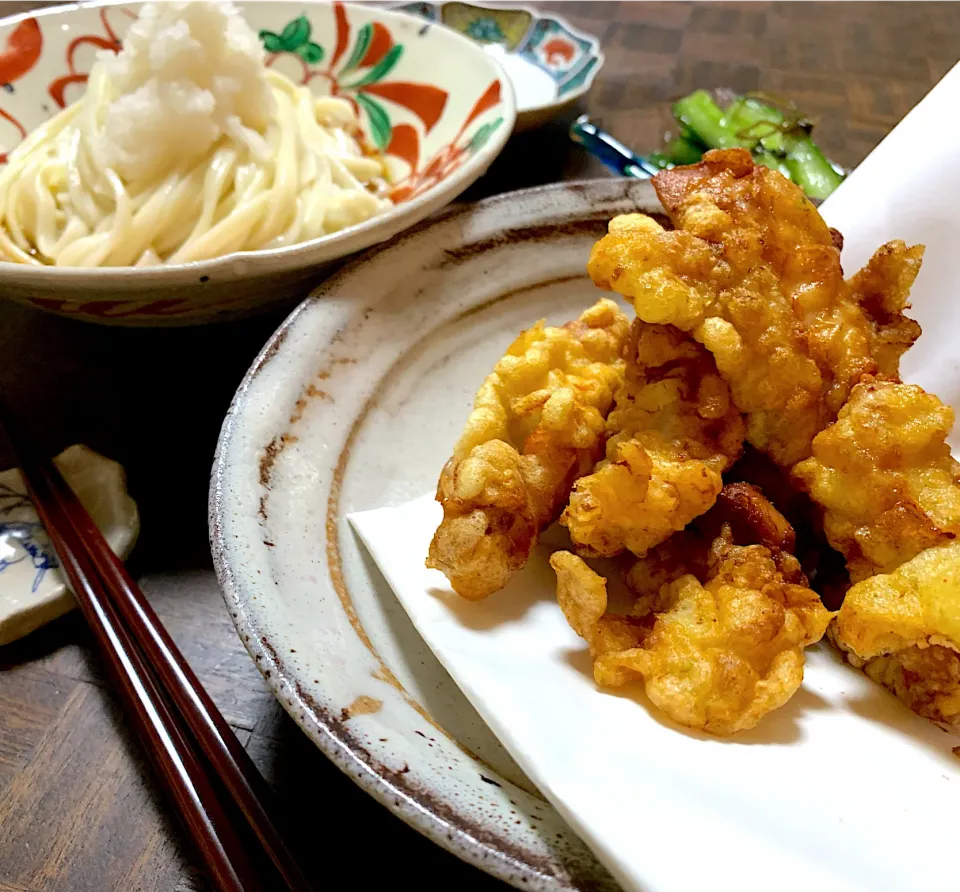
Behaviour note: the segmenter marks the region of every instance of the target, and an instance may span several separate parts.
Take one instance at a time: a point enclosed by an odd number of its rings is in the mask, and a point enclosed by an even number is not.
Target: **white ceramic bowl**
[[[319,278],[325,265],[394,236],[451,201],[487,169],[512,132],[516,113],[512,88],[502,69],[475,43],[440,25],[366,5],[272,1],[237,4],[249,24],[274,51],[268,57],[276,69],[322,93],[348,71],[353,88],[341,85],[339,94],[359,99],[362,126],[371,144],[382,147],[396,173],[395,208],[364,223],[328,236],[288,248],[239,253],[208,261],[152,268],[119,267],[85,270],[0,263],[4,295],[37,307],[91,321],[128,325],[181,325],[227,318],[262,310],[302,293]],[[0,162],[29,131],[78,98],[97,51],[116,49],[140,4],[97,3],[56,7],[2,20],[0,29]]]

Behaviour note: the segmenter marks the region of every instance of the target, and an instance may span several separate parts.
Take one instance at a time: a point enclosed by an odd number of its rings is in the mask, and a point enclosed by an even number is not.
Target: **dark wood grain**
[[[206,528],[207,481],[220,422],[236,386],[255,353],[282,318],[279,314],[236,324],[181,331],[127,331],[87,326],[0,302],[0,388],[18,411],[29,412],[39,437],[52,450],[80,441],[124,463],[143,518],[142,537],[130,563],[148,597],[232,726],[297,820],[294,842],[313,854],[315,875],[324,888],[374,888],[410,876],[429,889],[494,890],[499,884],[440,851],[368,798],[319,754],[276,703],[234,633],[211,570]],[[695,87],[730,86],[788,94],[819,121],[819,141],[836,162],[854,167],[960,57],[960,3],[657,3],[593,2],[547,4],[604,40],[607,64],[579,111],[587,110],[637,151],[652,149],[669,123],[669,100]],[[80,617],[70,615],[20,642],[0,649],[0,892],[198,892],[206,887],[194,869],[189,844],[170,817],[114,703]],[[490,173],[470,190],[466,198],[577,176],[604,175],[603,169],[566,141],[567,120],[513,139]],[[354,849],[363,839],[377,855],[359,863],[343,854]],[[0,3],[0,14],[31,4]]]

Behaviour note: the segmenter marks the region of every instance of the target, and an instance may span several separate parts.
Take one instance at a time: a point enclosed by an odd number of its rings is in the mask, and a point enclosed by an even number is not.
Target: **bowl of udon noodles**
[[[185,325],[251,314],[303,296],[337,261],[398,234],[450,202],[487,170],[513,130],[515,111],[512,90],[502,69],[480,47],[451,30],[398,11],[357,4],[271,1],[232,4],[223,2],[97,3],[46,8],[0,22],[0,295],[52,312],[113,325]]]

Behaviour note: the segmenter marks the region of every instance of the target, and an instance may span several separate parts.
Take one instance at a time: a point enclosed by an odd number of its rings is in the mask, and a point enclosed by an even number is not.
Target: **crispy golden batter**
[[[654,609],[657,595],[663,587],[685,574],[692,574],[702,582],[706,581],[714,548],[723,548],[730,544],[739,546],[760,545],[769,551],[779,571],[786,581],[807,586],[807,579],[795,555],[796,534],[788,520],[755,485],[739,482],[725,485],[712,509],[681,532],[676,534],[630,566],[624,577],[625,584],[638,599],[631,614],[642,616]]]
[[[550,558],[558,579],[557,598],[570,626],[589,643],[597,684],[617,687],[641,678],[652,702],[678,723],[724,736],[755,726],[766,713],[784,704],[803,681],[803,649],[821,638],[832,616],[809,588],[796,560],[789,552],[794,531],[754,486],[741,484],[725,487],[716,507],[692,527],[664,542],[646,559],[638,560],[626,579],[639,598],[628,616],[607,613],[606,581],[575,556],[561,551]],[[768,543],[735,545],[738,538]]]
[[[765,714],[787,702],[803,682],[804,648],[821,639],[832,616],[822,605],[816,593],[804,586],[786,582],[766,548],[754,546],[730,546],[719,553],[704,585],[690,574],[673,582],[662,595],[667,610],[660,614],[636,661],[625,660],[643,675],[647,693],[651,700],[679,723],[723,736],[755,726]]]
[[[822,527],[822,511],[803,490],[799,489],[791,479],[789,469],[778,466],[767,456],[752,447],[747,446],[742,457],[724,476],[728,488],[734,483],[748,483],[759,489],[795,532],[795,542],[788,550],[796,556],[813,589],[818,593],[828,609],[837,610],[850,583],[844,557],[829,545]],[[759,539],[760,544],[769,544]]]
[[[597,285],[626,295],[643,321],[676,325],[710,349],[739,409],[747,415],[747,440],[784,467],[808,456],[813,437],[836,416],[852,388],[864,374],[896,374],[900,355],[920,333],[917,325],[903,317],[910,286],[919,268],[922,250],[894,242],[882,248],[866,269],[845,283],[834,236],[795,183],[762,166],[755,166],[745,150],[709,151],[699,165],[659,173],[653,183],[676,229],[667,232],[652,219],[638,214],[616,218],[592,252],[588,270]]]
[[[702,535],[711,541],[721,538],[729,539],[736,545],[761,545],[776,556],[793,557],[796,544],[796,533],[788,520],[757,486],[748,483],[738,482],[725,485],[713,510],[698,521],[697,527]],[[791,566],[790,570],[777,566],[782,572],[798,578],[789,581],[800,581],[801,572],[799,568]],[[729,534],[722,532],[729,528]]]
[[[849,661],[892,692],[914,712],[936,721],[960,725],[960,545],[953,541],[960,531],[960,469],[945,441],[953,425],[953,411],[917,386],[868,378],[854,388],[837,421],[814,439],[812,457],[796,465],[792,475],[823,509],[823,528],[830,543],[845,556],[850,576],[856,583],[847,592],[831,637]]]
[[[684,575],[692,575],[702,582],[706,579],[709,563],[711,541],[692,526],[674,535],[650,551],[647,555],[632,562],[623,573],[623,581],[635,599],[630,611],[631,616],[642,618],[654,613],[660,606],[660,591]]]
[[[580,558],[566,551],[558,551],[551,556],[550,563],[557,575],[557,599],[566,619],[575,632],[587,641],[591,656],[595,662],[595,676],[598,684],[609,686],[621,686],[636,677],[628,673],[621,672],[615,664],[607,666],[604,661],[640,646],[652,624],[634,616],[607,614],[607,581],[594,571]]]
[[[935,721],[960,725],[960,543],[955,542],[925,550],[890,573],[865,579],[850,589],[839,613],[834,637],[852,664],[862,668],[871,678],[891,690],[912,710]]]
[[[893,241],[879,248],[865,267],[855,274],[849,282],[854,300],[862,307],[872,331],[871,355],[876,362],[878,374],[891,379],[899,379],[899,360],[920,336],[921,330],[917,322],[903,315],[903,311],[908,305],[910,290],[920,268],[923,254],[923,246],[908,247],[901,241]]]
[[[427,565],[444,572],[459,595],[471,599],[482,599],[503,587],[514,572],[524,565],[541,530],[557,518],[577,477],[591,469],[602,451],[606,417],[624,377],[620,350],[630,324],[612,301],[601,300],[576,321],[561,327],[547,327],[541,322],[519,336],[481,387],[465,429],[441,474],[437,495],[445,515],[431,543]]]
[[[960,655],[956,650],[939,645],[930,645],[926,647],[910,647],[893,654],[879,656],[864,662],[849,653],[844,654],[851,664],[860,668],[874,681],[895,694],[902,703],[919,715],[933,721],[955,726],[960,725]],[[844,645],[838,642],[842,651]]]
[[[736,459],[742,449],[744,428],[741,414],[731,404],[728,388],[718,375],[713,360],[704,348],[672,326],[650,325],[635,320],[625,345],[626,379],[607,422],[606,457],[591,474],[579,479],[561,521],[569,530],[573,542],[587,554],[610,557],[626,549],[641,556],[710,508],[722,488],[721,475]]]
[[[812,457],[796,465],[792,476],[824,510],[823,525],[829,543],[846,557],[851,577],[855,582],[875,574],[889,572],[927,548],[952,540],[960,533],[960,465],[951,456],[946,440],[954,421],[953,411],[918,386],[868,379],[855,388],[837,421],[814,439]]]
[[[737,545],[715,544],[706,581],[702,583],[692,574],[683,575],[661,589],[655,617],[606,616],[605,582],[580,559],[567,552],[558,552],[550,560],[558,576],[558,599],[571,626],[590,644],[596,682],[603,686],[618,686],[642,678],[647,695],[656,706],[677,723],[724,737],[755,726],[765,714],[785,703],[800,686],[803,676],[803,649],[821,638],[832,615],[824,609],[816,594],[804,586],[786,582],[766,547]]]

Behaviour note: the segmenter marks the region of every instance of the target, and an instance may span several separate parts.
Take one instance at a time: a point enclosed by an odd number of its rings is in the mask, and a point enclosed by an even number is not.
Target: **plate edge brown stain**
[[[558,875],[555,869],[556,864],[546,857],[522,848],[491,832],[479,822],[469,820],[428,789],[411,780],[409,770],[393,769],[374,757],[361,740],[351,732],[343,720],[320,704],[297,682],[294,687],[297,696],[321,721],[328,731],[359,760],[398,793],[417,803],[446,823],[450,827],[491,851],[509,859],[516,868],[534,871],[542,876],[552,878],[568,888],[586,889],[586,886],[571,886],[569,879]]]

